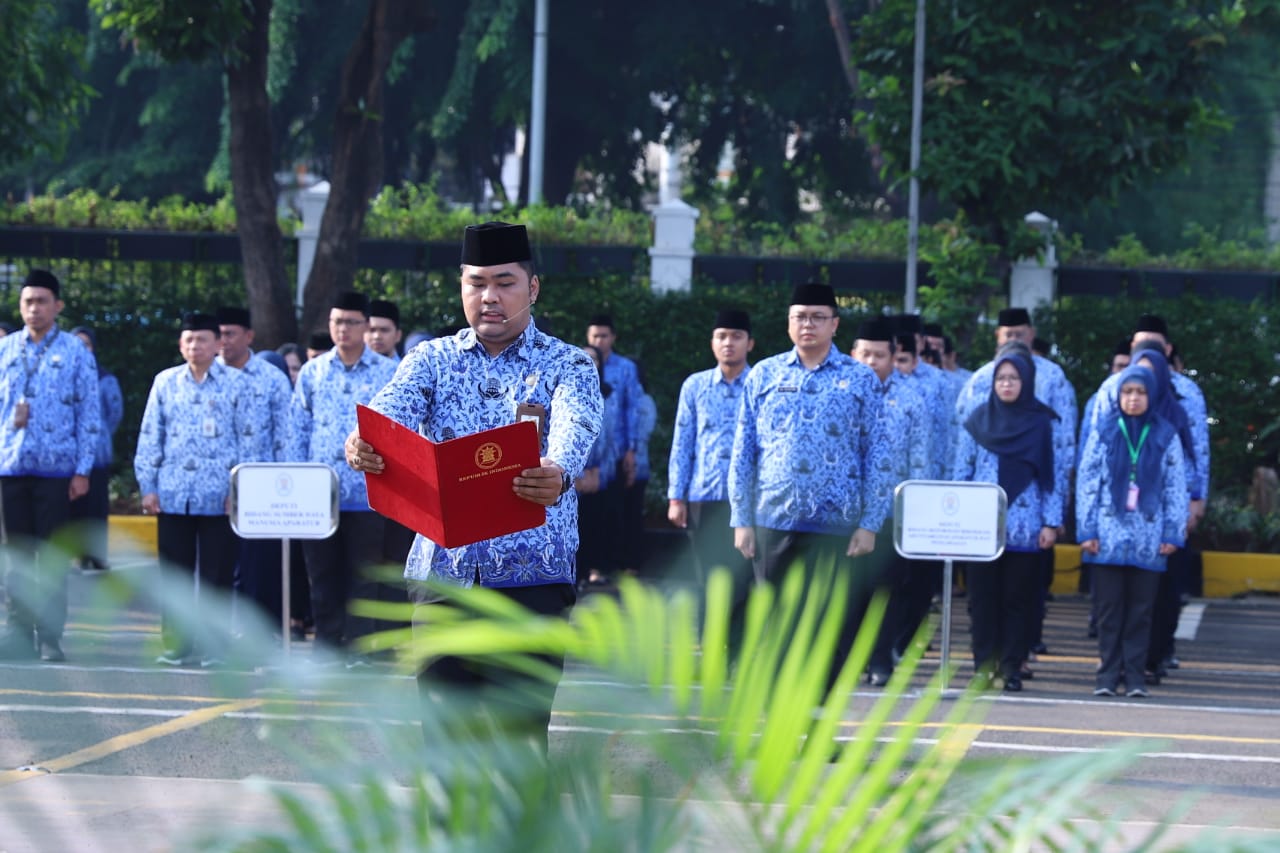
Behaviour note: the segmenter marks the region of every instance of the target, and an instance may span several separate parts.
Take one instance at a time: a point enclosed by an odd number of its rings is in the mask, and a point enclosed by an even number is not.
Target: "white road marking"
[[[1203,617],[1206,606],[1203,602],[1187,604],[1182,608],[1177,629],[1175,633],[1175,639],[1189,641],[1195,640]]]

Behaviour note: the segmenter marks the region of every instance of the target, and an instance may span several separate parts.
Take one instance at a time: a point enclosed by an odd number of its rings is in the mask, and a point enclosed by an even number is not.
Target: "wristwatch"
[[[562,488],[560,494],[562,495],[568,492],[573,486],[573,478],[567,470],[564,470],[562,480]]]

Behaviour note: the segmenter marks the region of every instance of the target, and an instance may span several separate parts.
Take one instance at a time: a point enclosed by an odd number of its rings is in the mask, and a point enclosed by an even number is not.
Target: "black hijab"
[[[1044,494],[1054,489],[1054,467],[1052,423],[1058,416],[1051,408],[1035,398],[1035,367],[1031,358],[1019,352],[1007,352],[997,357],[992,374],[992,386],[987,401],[970,414],[964,425],[977,443],[998,457],[998,481],[1011,503],[1034,481]],[[1001,401],[996,394],[995,378],[1001,364],[1012,363],[1021,378],[1021,390],[1018,398],[1009,404]]]

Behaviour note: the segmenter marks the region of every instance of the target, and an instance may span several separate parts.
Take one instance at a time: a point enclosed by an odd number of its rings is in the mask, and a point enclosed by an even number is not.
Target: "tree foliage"
[[[84,36],[59,21],[55,5],[49,0],[5,0],[0,6],[0,31],[7,35],[6,59],[0,69],[0,126],[5,127],[0,139],[0,167],[41,154],[58,155],[95,92],[81,80]]]
[[[1184,163],[1194,140],[1223,127],[1222,112],[1213,97],[1212,57],[1230,44],[1244,17],[1243,5],[1229,0],[1207,3],[1159,0],[1119,3],[1104,0],[935,2],[929,4],[925,57],[926,84],[920,176],[923,187],[962,209],[992,239],[1003,244],[1013,222],[1032,209],[1081,210],[1097,199],[1108,200],[1151,175]],[[859,115],[860,126],[879,144],[894,175],[906,175],[909,154],[915,1],[888,0],[858,22],[856,57],[873,108]]]

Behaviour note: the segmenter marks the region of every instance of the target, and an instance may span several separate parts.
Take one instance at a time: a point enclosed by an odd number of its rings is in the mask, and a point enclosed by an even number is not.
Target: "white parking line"
[[[1195,640],[1203,617],[1206,606],[1203,602],[1187,604],[1182,608],[1177,629],[1175,633],[1175,639],[1190,641]]]

